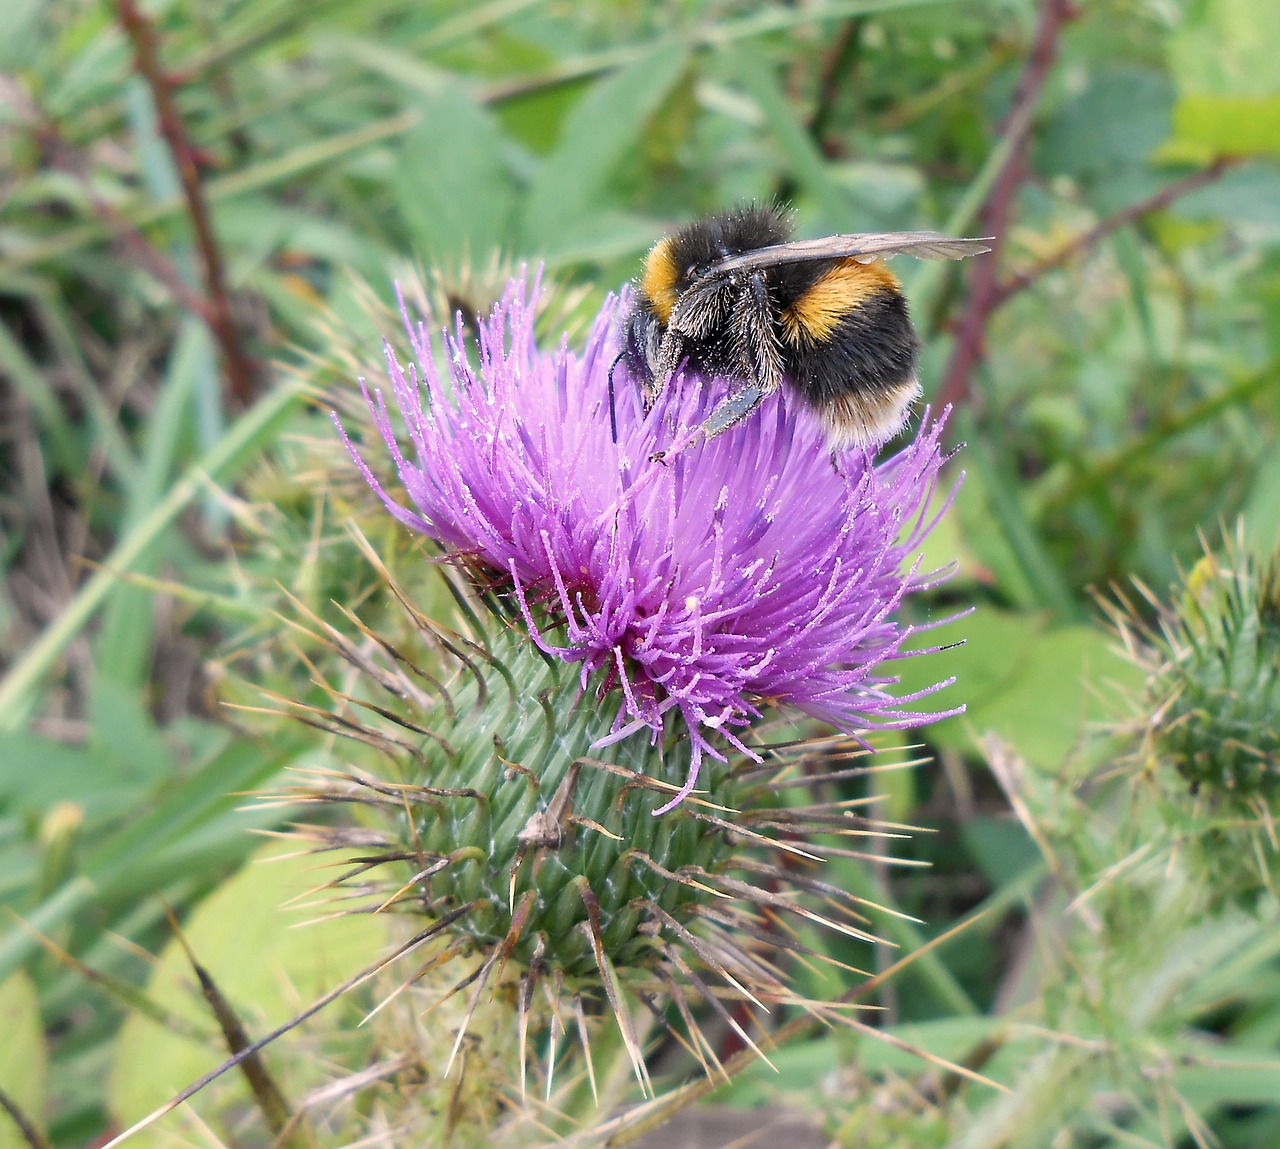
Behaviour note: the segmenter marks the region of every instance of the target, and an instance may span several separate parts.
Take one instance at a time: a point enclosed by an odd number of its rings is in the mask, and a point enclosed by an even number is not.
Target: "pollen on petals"
[[[338,425],[357,466],[398,521],[491,568],[541,650],[581,667],[583,687],[618,709],[606,745],[647,728],[656,741],[675,719],[685,727],[692,747],[686,779],[662,813],[691,794],[705,753],[722,760],[728,747],[751,754],[739,735],[769,707],[788,705],[846,731],[916,725],[941,716],[902,709],[928,693],[894,697],[890,662],[914,633],[893,618],[906,595],[936,582],[940,573],[918,570],[917,548],[950,499],[937,497],[941,420],[928,424],[897,454],[878,465],[866,452],[846,451],[835,467],[819,422],[777,394],[764,400],[755,415],[712,440],[683,445],[727,391],[724,380],[678,376],[647,414],[621,363],[615,372],[616,443],[611,428],[608,375],[616,354],[619,300],[609,299],[580,353],[538,350],[532,334],[538,286],[515,281],[479,331],[477,367],[472,367],[457,335],[447,341],[447,375],[437,372],[426,325],[406,319],[414,361],[406,365],[387,347],[390,394],[408,429],[408,450],[399,446],[382,390],[364,394],[410,504],[407,508],[391,496]]]

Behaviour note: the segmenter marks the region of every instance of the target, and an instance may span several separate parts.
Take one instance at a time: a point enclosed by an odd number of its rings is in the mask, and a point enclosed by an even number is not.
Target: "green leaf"
[[[96,103],[104,103],[118,95],[120,85],[130,71],[131,52],[126,38],[114,24],[114,14],[106,8],[86,11],[84,18],[58,29],[58,38],[49,70],[47,91],[42,94],[42,111],[57,120],[81,114]]]
[[[455,85],[422,104],[423,120],[405,139],[394,187],[400,212],[409,228],[415,251],[434,263],[455,264],[460,260],[486,261],[491,252],[508,246],[516,188],[505,158],[510,147],[493,117]]]
[[[191,425],[190,413],[201,372],[216,375],[213,341],[206,324],[190,316],[183,322],[166,371],[164,383],[148,422],[141,466],[129,493],[123,525],[126,531],[143,523],[165,497],[189,440],[183,434]],[[123,684],[139,686],[149,677],[155,597],[151,591],[120,581],[104,613],[101,633],[95,645],[96,663],[100,673]],[[134,574],[150,574],[157,568],[161,555],[157,552],[141,557],[133,569]]]
[[[1280,154],[1280,69],[1276,69],[1280,51],[1280,5],[1249,0],[1200,0],[1170,41],[1169,62],[1181,95],[1174,113],[1175,137],[1185,148],[1202,149],[1207,156]]]
[[[1178,30],[1170,37],[1168,55],[1171,70],[1182,92],[1209,95],[1262,97],[1280,93],[1280,72],[1277,68],[1277,54],[1280,50],[1280,5],[1249,0],[1195,0]]]
[[[196,910],[183,932],[191,948],[254,1038],[274,1027],[380,956],[387,938],[383,919],[370,914],[314,919],[317,911],[282,908],[284,903],[307,893],[323,880],[310,857],[281,857],[277,846],[261,852]],[[108,1096],[113,1114],[122,1127],[142,1117],[226,1057],[219,1038],[200,1043],[166,1030],[149,1017],[134,1012],[126,1020],[115,1047]],[[214,1027],[185,953],[176,940],[166,946],[147,986],[148,995],[173,1013],[211,1031]],[[268,1067],[283,1078],[286,1096],[297,1097],[302,1089],[323,1082],[326,1072],[313,1042],[306,1053],[287,1039],[267,1055]],[[340,1027],[345,1044],[359,1016],[348,1006],[349,1018]],[[237,1094],[247,1088],[236,1073],[228,1078]]]
[[[971,1016],[949,1018],[892,1027],[889,1032],[897,1041],[937,1056],[961,1062],[977,1047],[990,1039],[1008,1024],[1000,1017]],[[893,1071],[903,1074],[919,1074],[925,1064],[917,1054],[899,1045],[878,1040],[874,1034],[868,1034],[858,1042],[860,1066],[868,1072]]]
[[[45,1101],[48,1058],[35,988],[26,973],[19,971],[0,983],[0,1031],[5,1036],[0,1043],[0,1087],[17,1105],[28,1120],[38,1124],[42,1118]],[[0,1115],[0,1149],[30,1149],[17,1127],[7,1115]]]
[[[1080,610],[1063,577],[1048,552],[1043,539],[1028,515],[1026,495],[1012,460],[996,450],[987,438],[974,433],[964,457],[966,465],[971,468],[965,488],[974,487],[990,516],[990,524],[983,532],[994,545],[995,555],[1007,554],[1015,566],[1006,569],[1010,587],[1018,587],[1030,597],[1024,599],[1028,604],[1052,611],[1059,621],[1074,621],[1080,617]],[[973,426],[968,412],[961,412],[956,420],[963,432]]]
[[[0,71],[11,73],[29,66],[45,36],[41,18],[45,7],[42,0],[6,0],[6,4],[0,5]],[[8,118],[4,111],[0,111],[0,122]]]
[[[920,704],[940,709],[965,703],[966,713],[929,727],[930,737],[942,745],[965,750],[972,748],[975,737],[991,730],[1034,765],[1047,770],[1056,769],[1092,724],[1119,717],[1115,697],[1139,686],[1142,674],[1115,651],[1113,638],[1104,631],[1088,626],[1047,627],[1040,616],[1010,613],[984,607],[972,615],[928,633],[930,643],[965,641],[963,646],[899,663],[903,691],[917,689],[954,674],[957,683]]]
[[[1274,1048],[1264,1047],[1251,1050],[1239,1042],[1207,1050],[1203,1044],[1190,1046],[1173,1077],[1174,1084],[1183,1098],[1201,1112],[1215,1105],[1273,1105],[1280,1092],[1280,1060],[1276,1056]]]
[[[290,414],[305,385],[297,378],[277,386],[240,417],[217,444],[177,481],[150,514],[119,541],[99,569],[79,588],[74,599],[12,665],[0,683],[0,731],[21,726],[36,685],[119,584],[119,575],[144,560],[149,550],[179,514],[210,482],[228,481],[279,428],[280,423]]]
[[[852,197],[833,181],[830,166],[800,120],[796,106],[784,93],[769,61],[753,48],[744,44],[735,49],[731,63],[735,74],[759,107],[772,142],[785,158],[785,169],[820,204],[828,226],[835,231],[852,231],[855,225]]]
[[[193,774],[149,797],[136,817],[106,837],[84,845],[80,872],[24,914],[29,928],[0,934],[0,977],[7,975],[40,951],[36,933],[52,935],[64,926],[159,891],[192,876],[206,883],[210,875],[239,862],[249,851],[247,832],[279,820],[278,812],[245,809],[242,793],[259,788],[302,753],[305,743],[298,731],[282,729],[270,743],[230,737],[223,746],[214,748]],[[69,750],[55,761],[64,783],[62,795],[89,802],[99,773],[83,769],[68,782],[77,761]],[[18,887],[27,881],[31,871],[24,871],[9,883]],[[42,763],[33,761],[37,780]],[[140,801],[136,787],[131,791],[135,804]]]
[[[408,89],[420,93],[433,101],[456,91],[461,80],[457,75],[424,62],[412,53],[386,43],[352,37],[344,37],[325,44],[328,49],[351,58],[363,66],[378,72]]]
[[[1275,164],[1260,161],[1239,166],[1212,183],[1179,199],[1170,209],[1171,214],[1186,220],[1222,220],[1235,227],[1242,223],[1259,225],[1280,232],[1280,173]]]
[[[920,549],[921,560],[919,569],[923,574],[954,566],[955,572],[951,588],[960,583],[990,581],[991,572],[978,557],[971,545],[971,537],[955,507],[963,497],[968,482],[955,461],[945,464],[939,484],[939,495],[934,505],[939,508],[943,497],[959,484],[952,507],[933,527]]]
[[[82,807],[90,817],[119,812],[138,800],[140,781],[114,770],[104,761],[101,747],[71,746],[53,739],[29,733],[0,732],[0,802],[11,814],[38,815],[59,801],[73,802]]]
[[[1041,853],[1020,822],[1014,820],[990,817],[976,817],[960,824],[960,834],[969,855],[995,889],[1020,881],[1025,873],[1039,861]]]
[[[803,1092],[812,1088],[814,1082],[823,1080],[843,1059],[834,1036],[825,1036],[811,1041],[793,1043],[770,1051],[770,1062],[774,1069],[758,1060],[748,1063],[716,1097],[719,1103],[734,1107],[755,1108],[761,1104],[762,1096]]]
[[[72,469],[80,455],[77,446],[75,430],[60,405],[54,390],[31,356],[30,351],[11,335],[6,326],[0,326],[0,368],[9,382],[32,407],[53,448],[49,462],[53,470]]]
[[[1003,1019],[979,1016],[967,1016],[893,1027],[888,1030],[895,1043],[879,1040],[873,1031],[856,1038],[856,1064],[867,1073],[886,1072],[908,1078],[919,1075],[928,1064],[913,1049],[961,1062],[977,1047],[994,1037],[1007,1023]],[[763,1087],[771,1092],[804,1093],[831,1074],[833,1067],[851,1061],[844,1037],[826,1036],[815,1040],[791,1044],[769,1053],[775,1072],[761,1062],[753,1062],[734,1078],[733,1084],[717,1097],[728,1105],[758,1105],[758,1092]]]
[[[95,682],[90,701],[95,744],[100,748],[103,768],[113,775],[141,780],[160,780],[171,774],[176,766],[175,755],[147,711],[140,688],[103,676]]]
[[[1036,137],[1037,168],[1046,176],[1065,174],[1074,178],[1096,177],[1110,170],[1142,166],[1150,155],[1169,135],[1175,92],[1169,80],[1160,74],[1134,68],[1118,68],[1102,72],[1058,113]]]
[[[358,152],[384,140],[403,135],[419,122],[417,113],[412,110],[366,124],[352,130],[316,140],[307,139],[290,151],[233,171],[224,177],[208,181],[204,188],[209,202],[213,204],[301,177],[317,168],[346,159]],[[74,253],[111,236],[111,228],[100,218],[73,225],[64,225],[0,259],[0,277]],[[140,196],[121,207],[121,214],[132,224],[140,228],[183,215],[186,206],[180,196],[158,204]]]
[[[1117,654],[1110,635],[1085,626],[1070,626],[1044,632],[1036,640],[1010,680],[970,716],[973,724],[993,730],[1015,746],[1030,762],[1050,770],[1056,768],[1092,724],[1119,717],[1119,713],[1107,696],[1113,694],[1115,681],[1136,688],[1141,682],[1141,673]]]
[[[681,49],[664,45],[592,87],[567,117],[554,150],[545,159],[529,191],[523,214],[520,239],[523,250],[540,250],[576,233],[580,223],[597,205],[601,191],[621,161],[638,147],[644,128],[684,72],[688,53]]]
[[[1264,457],[1254,480],[1251,493],[1245,504],[1243,516],[1250,541],[1260,554],[1275,554],[1280,547],[1280,451],[1273,449],[1270,454]]]

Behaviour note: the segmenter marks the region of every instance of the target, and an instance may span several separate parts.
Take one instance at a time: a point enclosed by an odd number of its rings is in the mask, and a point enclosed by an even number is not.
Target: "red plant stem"
[[[116,231],[122,243],[133,253],[139,264],[167,288],[181,306],[205,322],[213,330],[215,322],[213,312],[208,301],[189,285],[173,261],[158,250],[112,205],[99,197],[91,195],[91,203],[95,212]]]
[[[1026,176],[1026,146],[1034,110],[1057,56],[1059,38],[1064,25],[1078,14],[1071,0],[1042,0],[1031,49],[1016,86],[1002,134],[1009,152],[978,214],[977,234],[993,236],[991,255],[974,262],[968,286],[966,307],[959,320],[952,356],[935,402],[939,408],[960,403],[968,396],[971,371],[983,355],[986,324],[999,294],[997,273],[1000,250],[1011,219],[1016,194]]]
[[[115,232],[121,244],[129,250],[140,265],[168,289],[181,306],[212,327],[212,312],[206,299],[187,282],[174,262],[150,243],[128,218],[106,199],[96,193],[87,175],[89,161],[64,139],[56,122],[44,117],[36,127],[36,138],[50,154],[50,166],[78,181],[94,213]]]
[[[155,29],[150,20],[140,11],[135,0],[116,0],[116,8],[121,24],[133,47],[135,69],[146,81],[152,93],[161,131],[175,162],[201,258],[207,305],[201,312],[218,344],[232,395],[240,402],[247,403],[252,395],[253,365],[241,347],[234,324],[221,253],[216,241],[195,158],[195,151],[174,98],[174,81],[160,66]]]
[[[993,309],[1030,286],[1045,274],[1062,266],[1095,246],[1110,235],[1147,215],[1163,210],[1181,197],[1214,182],[1240,161],[1231,157],[1220,157],[1207,167],[1169,184],[1150,196],[1127,207],[1104,219],[1068,242],[1057,251],[1023,271],[1013,275],[996,288],[993,299]]]

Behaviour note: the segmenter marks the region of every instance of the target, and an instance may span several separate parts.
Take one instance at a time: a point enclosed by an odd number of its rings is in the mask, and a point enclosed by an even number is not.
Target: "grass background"
[[[996,254],[963,266],[900,266],[926,346],[922,373],[929,398],[952,403],[966,481],[929,554],[960,567],[932,608],[974,603],[963,649],[910,664],[908,679],[958,675],[944,700],[970,709],[926,734],[940,765],[898,782],[894,811],[937,832],[909,847],[935,867],[888,890],[897,905],[927,921],[915,943],[979,909],[987,916],[893,984],[885,1024],[1009,1083],[1013,1100],[969,1085],[917,1086],[924,1067],[885,1048],[816,1037],[789,1048],[779,1077],[748,1073],[728,1099],[800,1098],[847,1145],[1260,1146],[1280,1143],[1280,979],[1270,900],[1237,917],[1184,897],[1141,857],[1142,818],[1118,813],[1117,791],[1097,782],[1124,751],[1095,727],[1122,717],[1141,675],[1117,656],[1092,594],[1136,577],[1161,591],[1239,516],[1250,545],[1273,550],[1280,530],[1280,8],[1247,0],[858,0],[785,4],[396,0],[177,0],[145,7],[84,0],[8,0],[0,14],[0,868],[0,1010],[7,1019],[0,1083],[57,1145],[85,1145],[111,1126],[108,1091],[129,995],[165,938],[164,905],[186,915],[233,873],[277,813],[243,811],[240,798],[316,752],[301,731],[264,740],[227,723],[215,700],[228,672],[272,677],[262,652],[284,584],[309,603],[356,594],[342,560],[341,498],[317,504],[304,483],[326,423],[304,400],[308,388],[376,370],[379,332],[367,299],[416,267],[439,269],[450,300],[481,305],[493,292],[492,258],[542,262],[588,314],[667,228],[746,198],[790,202],[802,235],[922,227],[998,237]],[[1094,923],[1078,912],[1055,858],[1083,890],[1118,865],[1147,876]],[[40,945],[30,926],[118,985],[110,991]],[[978,740],[991,731],[1017,760],[1000,766]],[[183,165],[199,184],[199,208],[184,194]],[[1032,813],[1011,816],[1011,791]]]

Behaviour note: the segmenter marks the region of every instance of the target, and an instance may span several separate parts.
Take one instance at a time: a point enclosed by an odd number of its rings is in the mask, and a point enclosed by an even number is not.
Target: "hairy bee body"
[[[877,259],[901,251],[929,258],[958,258],[987,249],[982,241],[951,239],[927,232],[835,236],[824,240],[792,242],[789,218],[779,209],[749,206],[698,221],[658,241],[647,257],[624,332],[622,356],[650,406],[682,363],[693,372],[732,379],[735,388],[703,425],[707,436],[717,435],[748,416],[761,399],[784,385],[821,419],[833,450],[878,445],[899,432],[921,391],[915,372],[919,346],[899,282]]]

